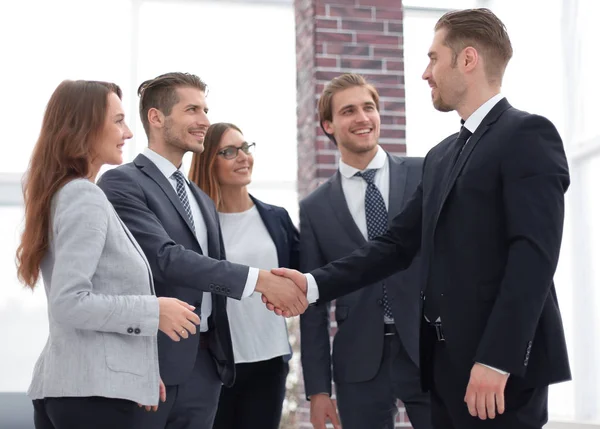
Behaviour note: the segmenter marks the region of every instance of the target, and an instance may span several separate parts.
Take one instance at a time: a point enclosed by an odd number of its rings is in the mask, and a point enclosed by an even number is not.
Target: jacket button
[[[134,332],[133,328],[129,327],[127,330],[127,333],[132,334]]]
[[[227,294],[230,294],[230,288],[227,288],[226,291]]]
[[[383,301],[382,299],[378,299],[377,302],[378,305],[381,306],[383,305]]]
[[[212,291],[213,290],[215,289],[215,285],[214,284],[210,284],[209,287]]]
[[[137,327],[134,331],[135,334],[140,334],[141,332],[142,331],[138,328]]]

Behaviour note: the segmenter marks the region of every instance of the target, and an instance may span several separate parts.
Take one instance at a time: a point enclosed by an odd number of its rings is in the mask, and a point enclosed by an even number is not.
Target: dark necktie
[[[185,187],[185,179],[183,175],[180,170],[176,170],[171,176],[176,180],[176,191],[180,201],[190,221],[195,233],[195,226],[190,205]]]
[[[355,176],[363,178],[367,183],[367,187],[365,195],[365,209],[367,225],[368,239],[370,240],[385,233],[388,228],[388,215],[384,200],[378,188],[374,183],[374,179],[377,169],[370,169],[363,172],[357,172]],[[383,287],[383,305],[384,315],[388,318],[392,319],[393,315],[391,310],[385,285]]]
[[[463,124],[455,141],[453,150],[455,154],[453,158],[452,168],[457,161],[465,147],[466,147],[467,141],[471,136],[472,134]]]

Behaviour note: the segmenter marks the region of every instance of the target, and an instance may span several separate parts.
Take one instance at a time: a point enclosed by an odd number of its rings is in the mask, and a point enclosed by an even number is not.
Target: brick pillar
[[[318,121],[317,102],[325,84],[335,77],[345,72],[360,73],[378,89],[380,96],[381,132],[380,143],[385,150],[397,154],[405,154],[405,98],[404,83],[402,7],[401,0],[295,0],[297,65],[298,169],[298,197],[303,198],[334,173],[337,167],[337,149],[322,132]],[[310,428],[308,405],[305,400],[301,383],[295,391],[299,406],[296,415],[296,423],[298,428]],[[411,427],[402,408],[395,427]],[[299,373],[298,380],[302,383],[302,377]]]
[[[370,83],[375,85],[381,95],[381,133],[380,142],[385,149],[395,154],[405,154],[405,111],[403,65],[402,9],[401,0],[295,0],[296,21],[298,128],[298,187],[300,199],[334,173],[337,165],[337,150],[322,132],[318,123],[317,100],[325,84],[343,72],[355,72],[364,75]]]

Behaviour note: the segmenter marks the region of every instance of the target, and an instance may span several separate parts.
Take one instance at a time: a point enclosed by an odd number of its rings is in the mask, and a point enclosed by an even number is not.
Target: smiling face
[[[345,152],[359,155],[377,150],[381,121],[374,98],[368,88],[364,86],[355,86],[340,91],[334,94],[332,100],[332,121],[323,121],[323,127],[326,132],[333,135],[343,156]]]
[[[105,164],[114,165],[118,165],[123,162],[122,155],[122,149],[125,143],[125,140],[129,139],[133,136],[124,119],[124,112],[121,101],[115,92],[110,92],[108,96],[107,110],[103,128],[94,149],[94,165],[98,168]]]
[[[175,89],[179,100],[172,108],[170,115],[164,118],[164,126],[162,129],[162,135],[165,145],[171,149],[178,149],[183,153],[189,152],[198,153],[202,153],[204,149],[204,138],[210,123],[207,116],[208,110],[204,92],[199,89],[191,87],[180,87]]]
[[[240,187],[247,186],[251,181],[252,172],[254,160],[252,154],[247,154],[242,150],[238,150],[235,158],[226,160],[224,156],[217,154],[215,165],[217,180],[221,187]],[[245,141],[244,136],[237,130],[230,128],[222,136],[219,146],[219,152],[228,147],[240,148]]]

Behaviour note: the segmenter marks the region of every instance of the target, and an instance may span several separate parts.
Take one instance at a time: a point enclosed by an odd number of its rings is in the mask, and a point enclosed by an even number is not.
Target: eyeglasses
[[[233,146],[228,146],[217,152],[217,154],[228,160],[235,159],[238,155],[240,149],[247,155],[253,154],[256,144],[254,143],[243,142],[241,146],[237,147]]]

